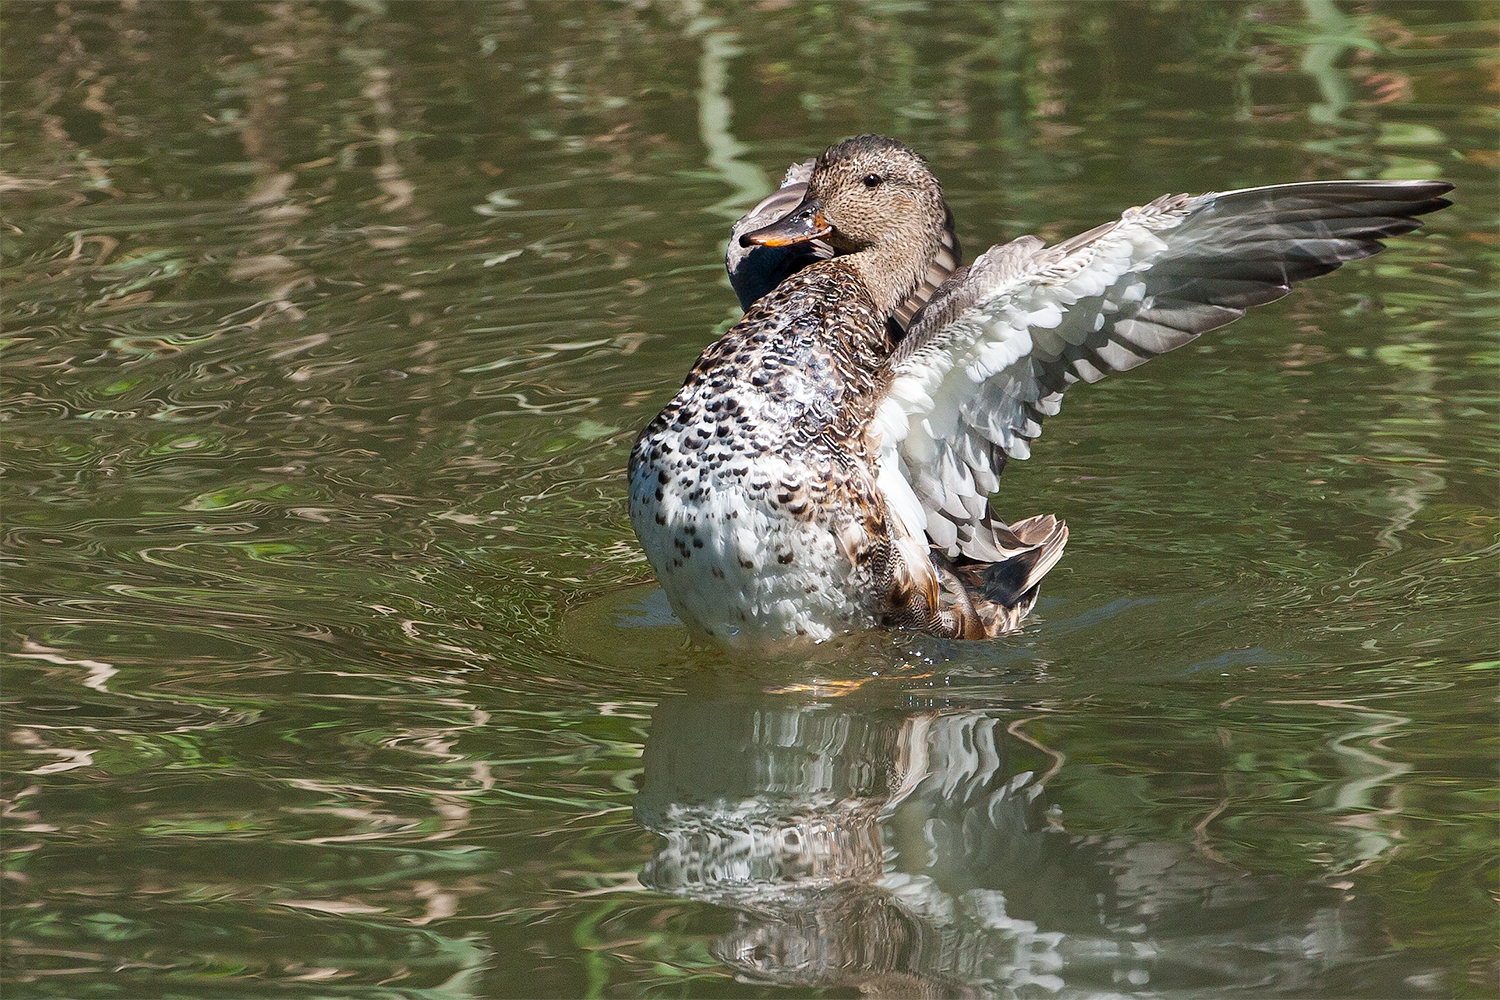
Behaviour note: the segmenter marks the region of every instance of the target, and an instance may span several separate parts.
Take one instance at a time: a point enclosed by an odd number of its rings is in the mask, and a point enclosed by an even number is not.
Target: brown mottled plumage
[[[733,645],[757,645],[799,635],[821,640],[841,629],[888,624],[971,638],[991,634],[974,609],[975,598],[953,573],[928,559],[926,542],[892,524],[877,476],[870,422],[892,376],[884,364],[895,345],[887,319],[926,276],[927,265],[941,248],[946,215],[939,186],[919,157],[890,139],[863,136],[834,147],[818,159],[809,188],[828,217],[846,220],[825,237],[843,256],[811,263],[758,300],[740,322],[701,355],[678,394],[643,431],[631,455],[631,516],[678,615],[709,637]],[[880,173],[879,195],[863,180],[874,171]],[[748,532],[732,522],[755,520]]]
[[[1204,195],[1164,197],[1050,249],[1032,236],[993,248],[962,270],[940,186],[921,158],[894,139],[861,135],[831,147],[814,162],[802,201],[793,208],[774,197],[756,207],[775,220],[739,236],[743,248],[794,248],[786,255],[730,255],[731,279],[752,305],[742,320],[703,353],[672,402],[643,430],[630,456],[630,512],[633,525],[675,611],[698,634],[729,646],[759,648],[877,625],[908,627],[955,638],[988,638],[1015,627],[1036,602],[1040,581],[1062,555],[1068,528],[1049,514],[1006,525],[987,506],[1006,458],[1024,458],[1068,386],[1132,367],[1287,293],[1291,283],[1379,251],[1381,239],[1417,228],[1413,217],[1446,206],[1444,182],[1316,182]]]

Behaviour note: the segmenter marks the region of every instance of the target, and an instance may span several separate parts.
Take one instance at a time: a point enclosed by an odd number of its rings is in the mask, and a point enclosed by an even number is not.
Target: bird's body
[[[632,517],[648,551],[661,553],[658,574],[673,581],[674,603],[708,636],[745,642],[773,641],[794,634],[825,640],[837,629],[876,623],[889,562],[888,528],[866,432],[885,379],[879,361],[889,353],[885,322],[856,273],[840,260],[817,262],[789,277],[755,304],[745,318],[703,354],[683,388],[641,435],[631,460]]]
[[[1336,182],[1162,199],[1051,249],[1029,236],[992,249],[962,270],[939,186],[920,157],[893,140],[863,135],[826,150],[808,173],[805,198],[757,230],[742,220],[740,244],[796,255],[758,258],[754,290],[736,281],[748,313],[698,359],[681,390],[640,435],[630,457],[630,512],[633,525],[675,611],[697,634],[726,646],[762,649],[883,624],[961,638],[989,637],[1015,627],[1035,603],[1040,580],[1061,556],[1068,528],[1049,515],[1004,525],[987,505],[1007,456],[1022,459],[1069,384],[1133,366],[1286,293],[1291,282],[1379,250],[1378,239],[1417,227],[1409,217],[1444,206],[1441,182]]]

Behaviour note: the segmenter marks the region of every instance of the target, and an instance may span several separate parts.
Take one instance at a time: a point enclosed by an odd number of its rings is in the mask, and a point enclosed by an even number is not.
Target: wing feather
[[[1382,250],[1382,240],[1419,227],[1414,217],[1442,208],[1451,185],[1435,181],[1338,181],[1283,185],[1199,196],[1168,195],[1050,248],[1031,236],[992,248],[934,290],[889,361],[891,384],[877,411],[874,428],[880,435],[882,468],[899,468],[921,508],[929,541],[949,555],[991,560],[1007,543],[991,523],[987,505],[1006,458],[1025,459],[1046,418],[1059,412],[1063,393],[1076,381],[1095,382],[1110,373],[1129,370],[1287,294],[1294,282],[1322,274]]]

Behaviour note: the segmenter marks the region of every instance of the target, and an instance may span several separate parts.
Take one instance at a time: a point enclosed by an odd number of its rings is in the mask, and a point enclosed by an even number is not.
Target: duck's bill
[[[746,248],[757,245],[775,247],[785,246],[821,238],[830,234],[834,228],[822,216],[818,201],[805,201],[785,217],[769,225],[745,234],[740,239],[740,245]]]

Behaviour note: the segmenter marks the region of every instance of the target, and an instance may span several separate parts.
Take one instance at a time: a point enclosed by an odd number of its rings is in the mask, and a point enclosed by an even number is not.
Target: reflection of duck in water
[[[1246,988],[1262,995],[1304,992],[1357,970],[1382,944],[1361,903],[1330,889],[1248,872],[1182,841],[1124,833],[1084,837],[1066,833],[1033,774],[1057,759],[1006,729],[1015,718],[996,711],[952,708],[921,710],[719,688],[663,700],[654,713],[635,816],[665,841],[640,878],[649,888],[734,909],[736,927],[714,940],[713,953],[743,979],[786,985],[850,988],[880,996],[1117,996],[1147,989],[1154,996],[1210,998]]]
[[[729,262],[750,309],[739,323],[703,353],[676,397],[642,432],[630,457],[631,521],[676,613],[698,633],[730,645],[757,646],[885,623],[959,638],[983,638],[1013,628],[1036,601],[1039,582],[1062,554],[1068,529],[1049,515],[1006,524],[994,519],[987,504],[1007,457],[1023,459],[1069,385],[1133,367],[1286,294],[1291,284],[1379,251],[1382,239],[1418,227],[1411,217],[1442,208],[1448,184],[1432,181],[1338,181],[1164,198],[1051,248],[1030,236],[993,248],[930,291],[959,256],[938,182],[920,157],[893,139],[862,135],[829,148],[814,163],[800,204],[760,206],[760,216],[785,215],[738,237],[747,253]]]

